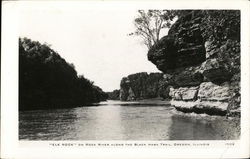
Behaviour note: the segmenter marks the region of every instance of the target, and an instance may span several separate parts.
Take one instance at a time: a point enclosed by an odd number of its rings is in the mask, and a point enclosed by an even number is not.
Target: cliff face
[[[148,74],[145,72],[141,72],[143,73],[138,73],[127,76],[129,77],[125,77],[121,80],[120,87],[120,100],[125,101],[129,101],[143,99],[154,98],[160,96],[165,97],[165,99],[168,95],[168,93],[167,89],[162,90],[161,88],[165,88],[162,81],[163,79],[163,74],[161,73],[152,73]]]
[[[240,12],[235,10],[236,11],[204,11],[196,10],[194,11],[188,11],[180,17],[170,29],[168,35],[164,37],[148,51],[148,59],[157,66],[157,68],[164,73],[164,83],[170,87],[169,95],[172,99],[171,103],[178,109],[187,112],[192,112],[212,114],[217,114],[226,115],[224,114],[236,115],[240,115]]]
[[[120,90],[115,90],[111,92],[107,92],[108,96],[108,99],[111,100],[119,100],[120,92]]]

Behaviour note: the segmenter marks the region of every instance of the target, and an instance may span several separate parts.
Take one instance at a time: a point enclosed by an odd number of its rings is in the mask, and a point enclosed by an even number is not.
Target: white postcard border
[[[68,158],[191,158],[243,158],[249,156],[249,141],[250,143],[249,130],[250,113],[249,92],[249,66],[250,62],[249,57],[250,29],[249,20],[249,3],[246,1],[187,1],[189,2],[179,1],[174,2],[172,1],[121,1],[117,2],[113,1],[80,1],[68,2],[70,1],[36,2],[31,1],[21,2],[15,1],[9,2],[5,1],[3,4],[2,33],[1,90],[1,157],[4,158]],[[18,20],[19,22],[18,12],[26,7],[31,7],[36,6],[42,7],[46,6],[50,9],[66,8],[71,9],[75,7],[97,8],[104,8],[111,9],[115,7],[119,9],[126,8],[133,8],[144,9],[146,8],[163,9],[241,9],[241,85],[241,96],[242,100],[241,117],[241,140],[226,140],[206,141],[208,140],[188,141],[184,140],[180,141],[19,141],[18,138],[18,53]],[[112,147],[102,146],[100,147],[96,146],[92,147],[80,146],[62,146],[62,144],[75,144],[98,143],[139,143],[143,144],[154,143],[168,143],[172,144],[176,143],[183,144],[187,143],[194,144],[199,142],[211,144],[205,147],[199,146],[156,146],[158,147],[146,146],[139,147],[133,146],[116,146]],[[61,144],[59,147],[51,145],[53,144]],[[231,145],[233,142],[234,146]]]

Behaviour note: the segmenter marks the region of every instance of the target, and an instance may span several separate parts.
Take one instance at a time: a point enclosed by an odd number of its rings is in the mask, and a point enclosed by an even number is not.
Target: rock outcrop
[[[201,13],[197,11],[193,11],[186,15],[179,18],[169,31],[168,36],[163,37],[160,41],[151,48],[148,53],[148,59],[157,66],[158,69],[166,73],[169,69],[181,68],[180,67],[192,66],[196,64],[200,64],[202,62],[206,60],[206,54],[205,49],[204,40],[202,36],[199,23],[201,22]]]
[[[151,73],[149,74],[145,72],[141,72],[143,73],[138,73],[127,76],[129,77],[125,77],[121,80],[120,87],[120,94],[119,96],[121,101],[130,101],[144,99],[155,98],[160,96],[164,98],[168,98],[169,96],[169,90],[168,86],[164,86],[165,82],[163,82],[163,74],[161,73]]]
[[[236,10],[210,10],[208,11],[194,10],[184,12],[170,29],[168,35],[164,37],[148,51],[148,59],[157,66],[157,68],[164,73],[164,78],[163,82],[164,88],[168,88],[170,97],[172,98],[171,104],[181,111],[222,115],[227,115],[240,116],[240,12]]]
[[[108,100],[119,100],[120,98],[119,99],[120,94],[120,90],[115,90],[111,92],[107,92],[108,96]]]
[[[229,92],[229,85],[227,82],[220,85],[215,84],[211,82],[204,82],[198,86],[194,87],[182,87],[175,89],[170,89],[170,94],[173,100],[172,99],[172,104],[178,109],[176,110],[181,110],[186,112],[190,112],[205,113],[209,114],[226,115],[228,106],[229,104],[229,100],[231,96]]]

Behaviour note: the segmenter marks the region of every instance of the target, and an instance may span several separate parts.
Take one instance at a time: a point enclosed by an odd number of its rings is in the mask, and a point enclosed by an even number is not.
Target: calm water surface
[[[193,113],[187,114],[179,112],[169,105],[165,104],[151,105],[153,104],[126,102],[108,101],[106,102],[102,102],[96,106],[81,107],[66,109],[42,110],[20,111],[19,116],[19,139],[24,140],[195,140],[234,139],[238,139],[239,135],[237,133],[236,126],[240,122],[218,116],[210,116],[203,114],[198,115]]]

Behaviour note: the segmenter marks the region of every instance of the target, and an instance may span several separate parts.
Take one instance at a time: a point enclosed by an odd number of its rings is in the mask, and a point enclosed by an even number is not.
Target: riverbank
[[[139,105],[143,106],[147,105],[148,106],[170,106],[170,100],[164,100],[160,98],[153,98],[149,99],[146,99],[130,101],[113,100],[109,100],[94,104],[96,105],[94,106],[108,105],[106,104],[111,105],[115,105],[128,106],[132,105],[137,106],[141,106]]]
[[[160,98],[153,98],[147,99],[143,99],[135,101],[135,102],[139,103],[148,104],[157,104],[155,105],[164,104],[170,104],[170,100],[163,99],[159,97]]]
[[[238,118],[240,118],[240,111],[238,111],[233,114],[232,113],[230,114],[227,113],[227,104],[226,107],[224,103],[216,102],[214,102],[211,106],[211,104],[206,105],[206,103],[205,102],[201,102],[193,101],[187,102],[171,100],[168,99],[168,100],[158,97],[156,98],[146,99],[131,101],[110,100],[107,101],[112,101],[113,105],[121,105],[128,106],[132,104],[137,106],[140,105],[157,106],[162,105],[171,106],[175,108],[178,111],[188,114],[192,113],[199,114],[206,114],[212,116],[216,115],[217,116],[222,116],[229,117],[227,116]],[[99,105],[106,105],[105,102],[101,102],[100,104],[96,104]],[[215,103],[216,105],[213,104]]]

